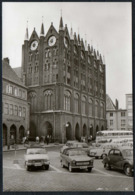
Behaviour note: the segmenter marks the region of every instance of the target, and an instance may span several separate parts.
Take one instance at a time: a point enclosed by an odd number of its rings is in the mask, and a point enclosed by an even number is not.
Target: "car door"
[[[120,169],[121,168],[122,160],[123,162],[123,157],[121,151],[119,149],[115,149],[113,155],[113,160],[112,158],[113,163],[113,166],[116,168]]]

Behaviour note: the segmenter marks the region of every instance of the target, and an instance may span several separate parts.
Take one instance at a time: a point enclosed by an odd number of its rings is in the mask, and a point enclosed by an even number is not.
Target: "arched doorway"
[[[99,130],[98,124],[96,127],[96,132],[100,131]]]
[[[32,121],[30,121],[30,130],[29,134],[30,132],[29,136],[33,138],[37,137],[36,136],[36,126],[34,122]]]
[[[103,125],[102,124],[101,131],[105,130],[104,129]]]
[[[75,139],[79,141],[80,139],[79,124],[77,122],[75,129]]]
[[[3,145],[7,145],[7,127],[4,123],[3,126]]]
[[[83,137],[87,136],[87,128],[85,124],[83,126]]]
[[[19,142],[21,143],[22,140],[25,135],[25,130],[23,126],[20,126],[19,131]]]
[[[16,126],[14,125],[13,124],[10,128],[10,139],[12,144],[15,143],[17,143],[17,137]]]
[[[66,139],[68,140],[72,140],[72,131],[71,124],[68,122],[66,125]]]
[[[53,128],[50,122],[46,122],[45,125],[45,131],[46,133],[44,134],[51,136],[53,135]]]

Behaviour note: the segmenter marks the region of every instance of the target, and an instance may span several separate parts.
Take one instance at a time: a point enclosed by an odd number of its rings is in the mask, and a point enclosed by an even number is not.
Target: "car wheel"
[[[49,165],[45,165],[45,169],[48,170],[49,169]]]
[[[101,158],[104,159],[107,155],[108,154],[102,154]]]
[[[62,160],[61,162],[61,167],[64,168],[65,166],[64,167]]]
[[[88,172],[91,172],[92,170],[92,168],[90,166],[88,169]]]
[[[71,165],[68,166],[69,172],[72,172],[73,170],[71,166]]]
[[[31,167],[29,166],[27,166],[27,171],[31,171]]]
[[[127,176],[132,176],[132,173],[131,168],[129,164],[128,164],[124,166],[124,171]]]
[[[44,171],[46,168],[46,166],[44,165],[42,167]]]
[[[96,156],[95,159],[98,159],[100,157]]]
[[[107,163],[104,164],[104,168],[106,168],[108,170],[112,169],[111,168],[111,166]]]

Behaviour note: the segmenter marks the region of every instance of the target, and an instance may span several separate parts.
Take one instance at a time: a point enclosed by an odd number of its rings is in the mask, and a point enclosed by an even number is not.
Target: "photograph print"
[[[3,155],[2,174],[3,179],[2,184],[3,192],[98,192],[121,192],[134,191],[133,137],[133,110],[132,87],[132,2],[2,2],[2,104],[3,108],[2,117],[2,151]]]

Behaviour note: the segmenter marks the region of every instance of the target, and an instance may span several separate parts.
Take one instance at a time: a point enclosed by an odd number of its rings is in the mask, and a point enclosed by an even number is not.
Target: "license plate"
[[[35,166],[41,166],[41,163],[35,163]]]
[[[86,166],[80,166],[80,169],[86,169],[88,167]]]

